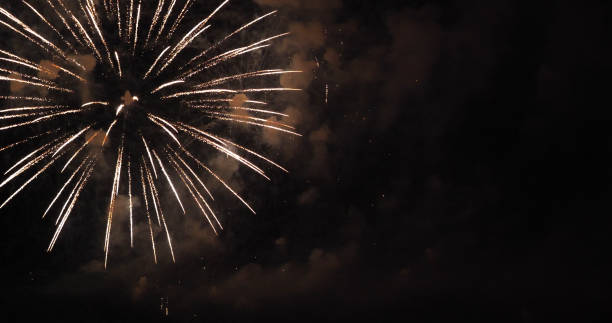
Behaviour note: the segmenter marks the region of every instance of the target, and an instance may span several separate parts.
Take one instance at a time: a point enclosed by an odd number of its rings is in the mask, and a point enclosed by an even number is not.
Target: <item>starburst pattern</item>
[[[24,0],[13,5],[0,5],[0,26],[22,40],[27,51],[5,48],[0,49],[0,82],[10,85],[12,94],[0,96],[4,108],[0,109],[0,131],[11,132],[20,139],[1,148],[0,152],[30,145],[36,147],[9,167],[0,188],[22,177],[23,181],[0,205],[2,209],[37,178],[55,169],[67,177],[43,213],[43,219],[57,208],[56,228],[48,247],[52,251],[79,198],[96,171],[104,171],[105,156],[113,160],[112,186],[109,191],[104,248],[106,268],[113,229],[113,218],[117,216],[119,194],[126,194],[129,222],[130,246],[134,246],[135,216],[140,213],[147,227],[155,263],[158,255],[155,228],[163,232],[173,260],[175,256],[166,216],[171,212],[161,204],[160,189],[177,201],[179,213],[188,213],[190,204],[217,234],[224,227],[211,206],[214,199],[205,177],[220,183],[254,214],[253,208],[200,156],[204,146],[225,155],[269,180],[263,168],[255,163],[258,159],[287,173],[285,168],[257,152],[245,147],[202,125],[202,120],[272,129],[286,134],[299,136],[294,127],[275,119],[287,117],[284,113],[265,108],[268,104],[261,97],[274,92],[300,90],[280,87],[245,87],[248,80],[264,80],[298,71],[275,69],[248,70],[228,74],[224,64],[239,66],[238,60],[264,49],[288,33],[267,36],[230,48],[227,44],[263,20],[274,15],[275,11],[257,17],[201,49],[194,44],[212,29],[211,22],[230,1],[222,1],[210,14],[204,15],[190,27],[187,21],[198,18],[191,11],[195,1],[159,0],[156,4],[139,0],[81,0],[66,2],[62,0]],[[138,195],[144,204],[135,211],[134,197]],[[26,12],[19,16],[11,12]]]

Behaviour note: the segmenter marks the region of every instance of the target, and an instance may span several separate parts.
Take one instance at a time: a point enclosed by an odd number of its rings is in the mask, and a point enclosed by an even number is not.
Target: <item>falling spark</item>
[[[182,80],[175,80],[177,81],[172,81],[164,84],[158,87],[152,91],[151,90],[151,94],[153,94],[161,90],[162,89],[169,87],[173,85],[184,83],[186,82]]]
[[[93,105],[101,105],[108,106],[109,104],[108,102],[98,101],[91,101],[86,103],[81,106],[82,108],[85,107]]]
[[[151,243],[153,251],[154,259],[154,260],[157,265],[157,257],[155,245],[155,241],[153,233],[151,217],[150,217],[146,186],[144,178],[144,174],[142,164],[141,164],[140,168],[141,180],[142,186],[143,198],[145,202],[145,208],[147,219],[150,235]],[[143,159],[143,165],[145,162],[143,157]]]
[[[153,63],[149,69],[145,74],[143,78],[143,80],[147,78],[150,74],[159,61],[162,57],[171,47],[169,46],[164,49]]]
[[[121,106],[120,104],[116,110],[116,115],[117,117],[125,106],[125,104],[121,104]]]
[[[179,195],[176,190],[172,182],[170,177],[167,172],[161,160],[157,154],[155,150],[152,151],[158,162],[160,167],[166,178],[184,214],[186,213],[186,212],[180,199]]]
[[[118,69],[119,76],[120,78],[124,77],[122,75],[122,71],[120,59],[118,54],[115,50],[114,54],[115,54],[116,61],[117,59]]]
[[[128,176],[128,188],[129,204],[129,208],[130,230],[130,245],[132,249],[134,246],[133,225],[133,213],[132,192],[132,187],[131,166],[131,161],[128,155],[128,162],[127,166]]]

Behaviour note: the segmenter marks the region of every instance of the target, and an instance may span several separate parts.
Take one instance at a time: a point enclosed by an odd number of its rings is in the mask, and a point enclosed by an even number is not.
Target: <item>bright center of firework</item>
[[[116,112],[116,116],[120,114],[122,110],[131,105],[135,102],[139,101],[139,99],[137,96],[133,96],[129,90],[127,90],[122,98],[121,97],[122,104],[119,105]]]

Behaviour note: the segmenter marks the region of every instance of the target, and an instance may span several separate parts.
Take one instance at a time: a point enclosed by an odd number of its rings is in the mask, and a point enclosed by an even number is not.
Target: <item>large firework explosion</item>
[[[219,182],[253,213],[253,209],[202,157],[203,152],[216,152],[231,158],[267,179],[266,172],[254,162],[259,160],[285,171],[282,167],[266,157],[219,134],[228,130],[228,124],[260,127],[298,136],[293,127],[269,117],[283,118],[287,115],[266,108],[265,96],[271,93],[296,89],[264,86],[250,87],[249,80],[259,80],[257,84],[271,83],[275,76],[299,72],[277,69],[241,69],[238,61],[265,49],[287,33],[269,35],[235,46],[227,45],[276,12],[270,12],[224,34],[199,50],[194,44],[212,30],[211,23],[229,1],[224,1],[210,13],[199,17],[192,8],[196,0],[177,1],[107,0],[101,1],[25,0],[18,3],[0,6],[0,25],[20,39],[20,47],[0,48],[0,80],[10,85],[10,91],[0,98],[4,102],[0,111],[0,131],[18,140],[0,149],[6,151],[24,146],[31,147],[24,156],[18,156],[5,173],[6,178],[0,183],[0,189],[17,180],[22,180],[0,206],[4,207],[37,178],[54,171],[64,174],[63,184],[50,194],[48,207],[43,212],[43,218],[57,211],[56,228],[47,250],[52,251],[81,194],[96,171],[112,172],[112,187],[108,187],[108,208],[104,243],[105,267],[108,261],[113,220],[119,206],[117,200],[120,193],[127,196],[130,242],[133,248],[135,219],[145,219],[154,259],[157,263],[156,231],[163,232],[173,260],[174,254],[171,235],[166,219],[169,208],[162,205],[160,195],[165,192],[176,200],[178,213],[186,213],[187,203],[191,203],[216,233],[224,228],[211,207],[214,197],[207,184],[207,178]],[[137,196],[143,201],[138,209],[133,201]],[[222,126],[211,126],[213,122],[227,124]],[[113,160],[109,169],[106,160]]]

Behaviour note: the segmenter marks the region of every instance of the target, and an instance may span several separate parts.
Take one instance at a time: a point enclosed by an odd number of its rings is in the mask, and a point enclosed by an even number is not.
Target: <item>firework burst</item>
[[[224,229],[212,206],[214,198],[206,179],[217,181],[254,214],[253,208],[197,153],[207,147],[230,158],[265,178],[270,179],[257,160],[287,172],[285,168],[264,156],[225,137],[212,127],[202,127],[203,120],[272,129],[290,135],[299,135],[291,125],[271,119],[287,117],[283,113],[265,108],[264,95],[281,91],[299,91],[293,88],[244,86],[251,80],[266,80],[280,75],[300,72],[280,69],[244,70],[229,74],[227,66],[240,67],[239,60],[263,49],[288,34],[269,35],[232,47],[226,46],[261,21],[276,14],[271,12],[256,18],[218,38],[203,49],[196,49],[196,42],[213,29],[211,23],[229,1],[223,1],[209,13],[198,18],[192,11],[195,1],[159,0],[156,4],[139,0],[81,0],[66,2],[62,0],[24,0],[10,5],[0,5],[0,26],[22,40],[25,48],[0,48],[0,82],[10,85],[10,94],[1,96],[0,131],[11,131],[18,140],[0,148],[0,152],[28,145],[35,147],[7,168],[0,189],[23,177],[22,183],[0,204],[2,209],[38,177],[55,170],[67,176],[59,190],[50,194],[50,202],[43,214],[43,219],[57,209],[56,227],[47,250],[51,252],[81,195],[96,171],[107,171],[105,159],[112,160],[112,186],[108,188],[108,203],[104,244],[105,268],[108,262],[114,219],[123,205],[117,202],[120,194],[126,195],[129,221],[130,246],[134,246],[134,223],[140,218],[147,227],[154,261],[158,259],[155,230],[162,231],[173,260],[175,256],[166,217],[170,212],[161,203],[161,190],[177,202],[181,213],[188,213],[188,203],[216,233]],[[138,196],[144,205],[136,209],[133,199]],[[27,12],[19,16],[11,12]]]

